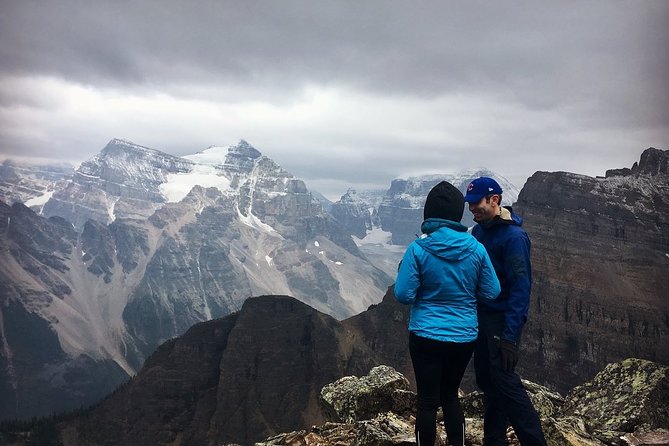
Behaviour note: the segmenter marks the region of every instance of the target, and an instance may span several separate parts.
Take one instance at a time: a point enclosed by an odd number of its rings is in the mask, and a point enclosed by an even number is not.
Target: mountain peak
[[[242,139],[236,144],[229,147],[225,160],[225,167],[232,171],[250,173],[255,163],[263,154],[248,143]]]
[[[246,141],[244,139],[240,139],[238,143],[229,147],[227,153],[247,157],[253,159],[259,158],[263,154],[256,149]]]
[[[103,149],[101,152],[102,155],[113,153],[120,151],[139,152],[149,152],[153,153],[157,152],[156,150],[143,146],[134,143],[130,141],[118,138],[113,138]]]
[[[656,175],[669,174],[669,150],[655,149],[657,148],[650,147],[642,153],[639,161],[634,163],[633,168],[620,168],[607,170],[605,176],[607,178],[618,176],[645,175],[655,176]]]
[[[669,150],[664,150],[653,148],[652,147],[645,150],[642,154],[639,163],[632,168],[632,173],[639,173],[651,175],[665,174],[669,174]]]

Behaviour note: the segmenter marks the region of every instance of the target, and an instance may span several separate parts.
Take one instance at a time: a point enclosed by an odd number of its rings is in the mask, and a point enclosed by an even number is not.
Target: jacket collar
[[[457,222],[449,220],[436,218],[428,218],[422,223],[421,227],[421,231],[425,234],[429,234],[443,227],[447,227],[456,231],[461,232],[467,232],[467,227]]]
[[[512,208],[509,206],[502,206],[500,212],[500,214],[491,219],[487,221],[478,223],[483,229],[487,229],[495,226],[499,224],[519,225],[520,227],[522,221],[519,216],[513,214]]]

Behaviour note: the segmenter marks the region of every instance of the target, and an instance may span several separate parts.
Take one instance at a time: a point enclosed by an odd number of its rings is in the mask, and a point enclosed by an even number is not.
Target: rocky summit
[[[669,309],[667,305],[669,260],[669,151],[650,148],[643,152],[639,161],[632,168],[609,170],[606,177],[595,178],[563,172],[536,172],[526,183],[514,208],[524,219],[524,226],[532,240],[533,283],[529,320],[523,335],[525,354],[520,363],[521,371],[530,379],[541,381],[550,376],[550,384],[563,392],[592,377],[607,364],[629,357],[639,357],[669,365]]]
[[[548,445],[573,446],[635,445],[669,445],[669,369],[656,363],[635,359],[628,359],[622,362],[609,365],[592,380],[577,388],[565,398],[529,381],[524,381],[527,392],[539,413]],[[365,377],[344,377],[324,387],[321,391],[321,406],[324,414],[329,414],[327,424],[273,436],[255,444],[257,446],[300,445],[304,446],[331,445],[349,446],[416,445],[414,435],[415,394],[409,389],[408,380],[389,366],[374,367]],[[466,419],[465,444],[472,446],[483,445],[483,400],[479,391],[460,396]],[[437,445],[449,444],[439,415]],[[510,445],[520,444],[511,427],[506,434]]]

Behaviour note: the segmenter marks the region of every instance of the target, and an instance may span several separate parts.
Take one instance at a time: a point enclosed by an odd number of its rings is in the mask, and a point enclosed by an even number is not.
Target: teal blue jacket
[[[478,334],[477,299],[495,299],[500,292],[500,285],[489,257],[484,247],[468,232],[466,227],[453,221],[440,219],[426,219],[421,228],[424,235],[410,244],[405,253],[401,262],[394,288],[395,297],[402,304],[411,304],[409,330],[419,336],[446,342],[469,342],[475,340]]]

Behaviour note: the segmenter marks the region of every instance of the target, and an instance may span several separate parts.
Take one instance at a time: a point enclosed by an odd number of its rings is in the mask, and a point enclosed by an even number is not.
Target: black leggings
[[[441,405],[444,415],[444,422],[449,445],[464,445],[464,417],[458,396],[458,389],[474,348],[474,342],[463,343],[445,342],[420,337],[411,332],[410,337],[410,351],[417,385],[418,403],[416,419],[416,440],[418,446],[433,446],[436,438],[436,418],[437,408]]]

